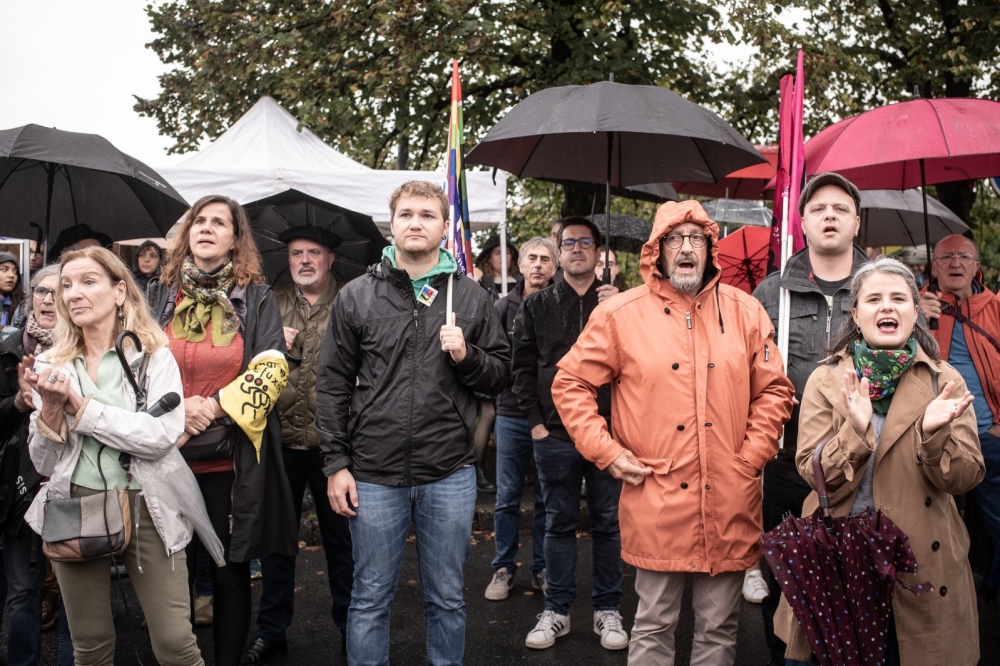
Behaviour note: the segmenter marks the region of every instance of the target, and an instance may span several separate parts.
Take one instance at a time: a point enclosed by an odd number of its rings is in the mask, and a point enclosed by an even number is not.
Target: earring
[[[125,317],[123,309],[120,304],[117,309],[117,316],[119,324],[124,328],[125,324]]]

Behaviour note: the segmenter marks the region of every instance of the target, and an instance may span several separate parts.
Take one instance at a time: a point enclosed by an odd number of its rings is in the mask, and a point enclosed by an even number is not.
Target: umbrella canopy
[[[741,289],[751,294],[767,274],[770,233],[768,228],[745,226],[719,240],[719,248],[718,259],[722,272],[720,279],[722,282]]]
[[[285,230],[301,226],[315,226],[329,231],[341,239],[341,244],[334,249],[335,259],[332,271],[337,280],[348,281],[363,274],[369,265],[380,261],[382,249],[389,244],[379,231],[372,218],[311,196],[297,190],[290,190],[244,205],[254,229],[254,235],[263,256],[270,284],[280,284],[289,280],[288,268],[287,245],[278,240],[278,235]]]
[[[33,125],[18,128],[0,131],[0,226],[6,235],[25,238],[35,237],[29,226],[37,225],[51,242],[65,228],[84,224],[117,240],[141,236],[162,237],[174,222],[184,214],[189,205],[161,176],[146,165],[116,149],[111,143],[98,135],[69,132]]]
[[[764,197],[764,189],[777,170],[778,160],[778,144],[768,144],[755,146],[758,152],[768,161],[764,164],[758,164],[735,171],[716,183],[678,182],[673,183],[677,192],[684,195],[753,200],[758,200]]]
[[[766,161],[745,138],[714,113],[664,88],[600,82],[588,85],[551,88],[530,95],[508,112],[467,156],[467,163],[493,166],[520,177],[582,181],[624,187],[670,181],[717,182],[733,171]]]
[[[916,573],[917,563],[906,535],[887,517],[879,511],[848,517],[832,517],[829,508],[821,509],[801,519],[791,515],[763,537],[763,553],[807,638],[819,663],[825,666],[884,663],[888,620],[896,582],[918,595],[934,590],[928,583],[910,587],[897,578],[900,572]],[[813,465],[821,507],[830,507],[820,462],[820,455],[825,441],[814,450]]]
[[[910,245],[925,244],[922,194],[915,190],[900,191],[892,190],[861,190],[861,214],[862,222],[859,235],[863,246]],[[945,206],[935,199],[928,197],[928,227],[930,235],[929,241],[935,243],[948,235],[965,233],[970,229],[961,219]]]
[[[1000,102],[968,98],[918,99],[877,108],[847,119],[824,129],[805,144],[807,172],[811,175],[834,170],[846,177],[860,189],[910,189],[923,185],[990,177],[1000,174]]]
[[[757,201],[737,199],[717,199],[703,202],[703,207],[710,218],[718,223],[726,223],[764,227],[770,227],[773,215],[771,209]]]
[[[612,250],[634,253],[640,253],[643,245],[648,241],[652,232],[652,223],[634,216],[619,214],[612,214],[611,218],[609,243]],[[587,217],[600,228],[608,229],[607,218],[606,214],[595,214]]]

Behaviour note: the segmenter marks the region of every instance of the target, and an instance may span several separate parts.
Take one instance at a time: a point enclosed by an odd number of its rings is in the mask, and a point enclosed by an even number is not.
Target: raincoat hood
[[[660,252],[660,239],[678,226],[690,222],[701,225],[709,239],[709,261],[705,268],[701,291],[717,282],[721,271],[718,261],[718,251],[719,228],[716,223],[710,220],[700,202],[689,200],[681,202],[666,202],[658,208],[649,240],[642,247],[640,258],[640,270],[644,282],[654,293],[669,298],[676,299],[679,293],[672,285],[666,275],[662,274],[659,266]]]
[[[132,273],[137,276],[142,275],[138,263],[138,258],[147,247],[155,247],[161,256],[161,261],[156,270],[152,274],[146,277],[152,277],[160,274],[160,269],[163,263],[162,252],[158,244],[151,240],[147,240],[138,247],[133,254],[132,263]]]

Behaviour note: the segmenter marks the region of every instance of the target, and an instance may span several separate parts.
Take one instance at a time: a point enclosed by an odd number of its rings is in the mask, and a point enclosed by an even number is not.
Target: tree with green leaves
[[[157,120],[160,133],[175,138],[172,153],[195,149],[203,139],[215,139],[263,94],[272,96],[318,135],[373,168],[434,168],[445,147],[450,99],[450,59],[460,59],[466,132],[470,148],[507,110],[530,93],[549,87],[606,80],[612,73],[618,82],[666,85],[692,99],[709,97],[711,72],[701,47],[705,41],[722,39],[720,16],[708,1],[614,0],[602,3],[567,0],[347,0],[336,3],[314,0],[186,0],[152,5],[147,10],[157,37],[150,46],[172,70],[160,77],[161,93],[154,99],[137,99],[136,111]]]
[[[754,58],[728,73],[728,85],[719,85],[718,105],[737,129],[756,143],[776,140],[777,114],[775,95],[781,75],[793,70],[797,49],[805,51],[806,79],[806,135],[814,134],[831,123],[882,105],[912,99],[915,89],[921,97],[978,97],[1000,99],[1000,4],[995,0],[792,0],[726,0],[726,12],[731,25],[733,42],[752,44],[756,49]],[[943,203],[968,222],[975,198],[974,183],[962,182],[938,186],[937,191]]]

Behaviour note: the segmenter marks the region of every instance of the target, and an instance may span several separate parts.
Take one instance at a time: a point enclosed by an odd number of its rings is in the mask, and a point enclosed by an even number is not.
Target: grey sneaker
[[[526,647],[532,649],[546,649],[554,645],[556,638],[564,636],[570,632],[570,616],[562,615],[550,610],[546,610],[539,615],[537,624],[528,634],[525,641]]]
[[[532,574],[532,588],[537,590],[542,591],[543,595],[547,595],[546,568],[541,571]]]
[[[487,587],[485,593],[485,599],[493,601],[501,601],[507,599],[510,590],[513,586],[513,573],[503,567],[496,571],[490,583]]]
[[[601,636],[601,646],[609,650],[621,650],[627,648],[629,643],[629,636],[622,626],[622,618],[618,610],[599,610],[594,612],[594,632]]]

